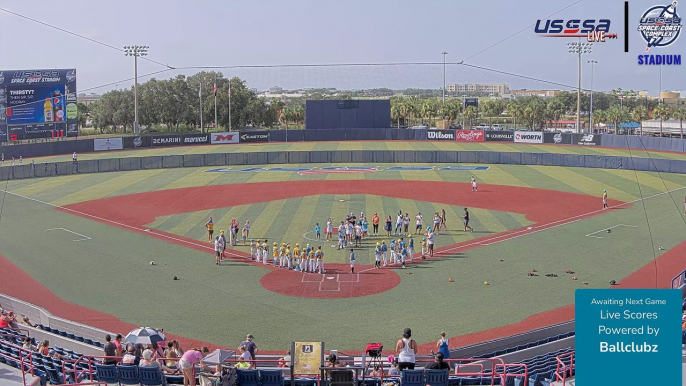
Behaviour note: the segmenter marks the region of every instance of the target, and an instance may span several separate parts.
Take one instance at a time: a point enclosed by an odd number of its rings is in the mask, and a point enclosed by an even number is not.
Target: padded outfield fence
[[[611,156],[549,153],[526,153],[479,151],[387,151],[358,150],[354,151],[299,151],[201,154],[136,157],[91,160],[26,164],[0,168],[0,180],[20,179],[74,174],[192,167],[227,166],[239,166],[281,164],[394,164],[398,163],[439,164],[453,163],[486,164],[529,165],[616,169],[673,173],[686,173],[686,160],[680,160]]]

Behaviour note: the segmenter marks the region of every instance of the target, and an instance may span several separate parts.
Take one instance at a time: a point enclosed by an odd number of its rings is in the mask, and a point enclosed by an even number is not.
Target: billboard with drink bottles
[[[0,131],[6,133],[7,138],[1,140],[19,140],[35,138],[77,136],[76,75],[75,68],[62,70],[4,70],[0,71]]]

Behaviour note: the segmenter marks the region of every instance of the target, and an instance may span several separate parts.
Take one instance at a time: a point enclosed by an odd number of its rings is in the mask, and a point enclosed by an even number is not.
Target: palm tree
[[[462,111],[462,104],[457,100],[454,99],[447,102],[444,109],[446,114],[445,117],[451,121],[451,122],[457,119],[460,115]]]
[[[400,126],[400,120],[402,116],[402,111],[401,107],[402,101],[398,100],[398,98],[394,98],[392,99],[391,100],[391,117],[392,119],[397,121],[397,127],[399,130]]]
[[[642,135],[642,121],[646,120],[648,117],[648,112],[645,106],[641,105],[640,105],[636,107],[631,111],[631,119],[639,123],[639,135]]]
[[[672,113],[671,108],[665,104],[661,104],[659,105],[653,109],[653,116],[659,119],[660,119],[661,123],[660,128],[660,136],[662,137],[663,133],[662,126],[662,121],[671,117]]]
[[[505,106],[501,101],[497,100],[491,100],[485,102],[482,106],[482,111],[484,116],[488,117],[489,121],[489,126],[491,126],[492,118],[496,116],[500,116],[504,110]]]
[[[594,124],[599,124],[601,123],[606,124],[608,120],[607,117],[607,112],[606,110],[598,109],[599,110],[594,110],[593,115],[593,120]]]
[[[473,106],[468,106],[464,111],[464,115],[467,120],[468,118],[470,128],[472,125],[472,120],[478,116],[478,110]]]
[[[607,112],[607,120],[614,123],[615,133],[616,135],[618,132],[618,124],[627,120],[629,114],[626,108],[616,106],[612,106]]]
[[[545,111],[545,103],[539,98],[531,98],[528,102],[523,112],[524,116],[531,121],[531,129],[534,130],[539,127],[540,123],[544,117]]]
[[[428,118],[429,123],[429,127],[433,127],[432,121],[435,117],[438,109],[438,105],[434,99],[428,99],[421,105],[422,118]]]
[[[560,100],[556,99],[551,99],[548,103],[546,107],[546,112],[549,117],[554,121],[558,121],[565,111],[564,104]]]
[[[683,120],[686,119],[686,106],[681,106],[675,110],[673,117],[679,120],[680,126],[680,138],[683,139]]]
[[[520,103],[516,100],[511,100],[508,105],[507,108],[508,113],[514,118],[514,128],[516,131],[517,118],[518,116],[522,116],[523,115],[523,111],[524,109],[521,103]]]

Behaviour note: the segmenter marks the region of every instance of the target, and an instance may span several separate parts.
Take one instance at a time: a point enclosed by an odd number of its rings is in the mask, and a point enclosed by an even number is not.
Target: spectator
[[[115,345],[116,349],[116,356],[121,356],[123,355],[123,351],[121,343],[122,337],[122,335],[121,334],[117,334],[113,343]]]
[[[377,364],[375,364],[373,370],[370,375],[370,376],[375,378],[379,378],[383,377],[383,373],[384,373],[380,366]]]
[[[40,344],[37,351],[38,351],[38,353],[44,356],[49,356],[50,354],[49,345],[49,341],[47,340],[43,340]]]
[[[37,326],[33,325],[28,317],[22,314],[22,324],[31,327],[35,327]]]
[[[12,311],[8,311],[7,313],[3,312],[2,316],[0,316],[0,328],[8,328],[6,327],[14,328],[18,328],[14,312]]]
[[[246,340],[242,342],[239,346],[245,346],[246,350],[251,354],[252,359],[255,359],[258,352],[258,349],[256,345],[253,341],[253,339],[254,339],[252,334],[247,334]]]
[[[210,351],[207,347],[204,346],[199,349],[191,349],[185,352],[179,361],[178,368],[182,371],[184,379],[184,386],[196,386],[195,378],[193,369],[196,364],[206,370],[211,370],[208,366],[203,363],[202,360]]]
[[[174,340],[167,343],[168,347],[165,353],[165,357],[174,359],[175,358],[179,358],[183,355],[183,351],[180,347],[178,341]],[[168,360],[165,364],[169,367],[177,367],[177,361],[172,360]]]
[[[108,334],[105,338],[106,343],[103,348],[104,356],[109,357],[114,357],[118,356],[116,346],[112,341],[112,337]],[[112,365],[117,363],[117,360],[113,358],[106,358],[103,360],[103,364],[108,365]]]
[[[282,358],[284,361],[286,365],[286,367],[290,367],[291,363],[291,355],[290,350],[288,350],[286,356],[285,356]]]
[[[418,347],[415,341],[411,337],[411,328],[405,328],[403,332],[403,338],[398,341],[396,345],[396,351],[398,355],[398,367],[399,371],[403,371],[404,369],[408,369],[413,370],[415,366],[415,355],[418,351]]]
[[[437,350],[438,352],[443,354],[443,358],[445,359],[449,359],[450,357],[449,342],[447,338],[446,339],[446,334],[443,330],[440,334],[441,337],[437,343]]]
[[[22,348],[26,350],[33,351],[34,349],[33,345],[32,344],[31,338],[27,337],[23,340],[23,343]]]
[[[247,350],[246,346],[245,345],[241,345],[239,348],[239,358],[241,361],[250,362],[254,359]]]
[[[129,365],[138,366],[140,361],[140,354],[138,354],[135,345],[130,343],[126,345],[127,349],[121,361],[121,365]]]
[[[155,358],[160,358],[164,356],[164,351],[161,347],[160,348],[156,342],[151,343],[153,344],[148,345],[148,349],[152,350],[155,355]]]
[[[162,370],[167,372],[174,373],[179,370],[170,368],[161,364],[156,360],[154,358],[154,351],[149,349],[145,349],[142,354],[143,358],[140,360],[139,367],[155,367]]]
[[[427,366],[427,369],[448,370],[450,369],[450,365],[446,362],[444,362],[444,358],[443,353],[440,352],[435,355],[435,362],[433,362]]]

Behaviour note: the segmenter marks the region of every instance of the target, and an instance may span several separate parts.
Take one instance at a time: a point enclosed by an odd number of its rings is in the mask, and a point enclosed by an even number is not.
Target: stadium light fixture
[[[135,78],[134,87],[134,116],[135,114],[133,132],[138,133],[140,132],[138,124],[138,114],[137,91],[138,82],[137,79],[137,58],[140,57],[147,56],[148,52],[149,46],[138,45],[126,46],[123,48],[125,56],[134,56],[134,80]]]
[[[583,54],[590,54],[592,51],[592,47],[593,43],[589,42],[571,42],[567,44],[568,48],[568,52],[578,55],[578,79],[577,102],[576,132],[580,133],[581,131],[580,115],[581,111],[581,63],[582,63],[581,59]]]
[[[591,133],[593,130],[593,94],[594,72],[594,64],[598,64],[598,60],[589,60],[587,63],[591,65],[591,81],[590,102],[590,114],[589,118],[590,122],[590,127]]]

